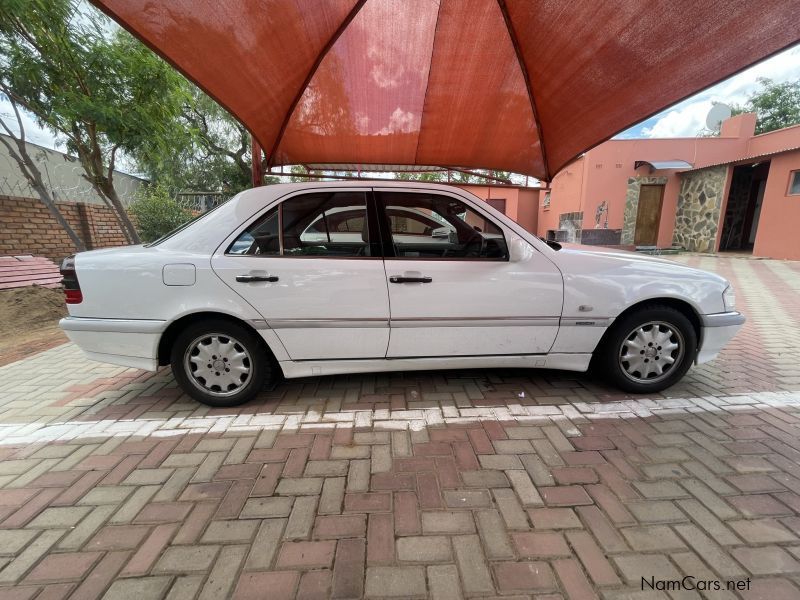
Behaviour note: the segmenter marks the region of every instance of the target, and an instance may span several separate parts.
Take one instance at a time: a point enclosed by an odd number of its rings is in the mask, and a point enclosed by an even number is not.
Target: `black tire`
[[[171,349],[170,360],[173,373],[181,388],[193,398],[204,404],[215,407],[232,407],[245,403],[254,397],[276,378],[278,370],[263,343],[246,327],[221,319],[210,319],[190,325],[178,335]],[[225,367],[229,359],[214,355],[214,360],[209,359],[208,379],[203,377],[206,371],[198,372],[196,363],[200,350],[210,353],[214,340],[227,356],[237,364],[233,371]],[[194,358],[187,357],[190,351]]]
[[[691,321],[679,310],[663,304],[648,304],[630,313],[615,322],[595,352],[594,367],[613,385],[627,392],[639,394],[655,393],[670,387],[683,377],[694,361],[697,351],[697,334]],[[649,334],[667,339],[663,346],[649,342],[640,346],[638,342]],[[637,370],[639,362],[623,360],[627,355],[639,360],[638,353],[642,358],[641,371]],[[648,369],[664,369],[660,375],[648,373]],[[673,362],[664,367],[667,355]],[[681,351],[670,348],[677,343]],[[642,334],[636,333],[641,328]]]

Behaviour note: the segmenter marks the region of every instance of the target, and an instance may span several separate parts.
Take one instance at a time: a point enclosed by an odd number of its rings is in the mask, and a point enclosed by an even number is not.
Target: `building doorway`
[[[734,167],[732,175],[730,188],[720,240],[719,251],[737,251],[752,252],[756,238],[760,214],[769,170],[770,161],[748,165],[742,165]]]
[[[636,223],[634,233],[634,244],[637,246],[657,246],[658,233],[662,207],[664,191],[665,185],[641,185],[639,195]]]

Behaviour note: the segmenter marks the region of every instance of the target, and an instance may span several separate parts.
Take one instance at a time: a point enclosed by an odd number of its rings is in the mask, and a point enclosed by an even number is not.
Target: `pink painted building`
[[[611,140],[589,151],[563,169],[546,188],[539,191],[536,233],[561,240],[612,246],[669,248],[675,246],[698,252],[737,251],[751,252],[756,256],[800,260],[800,125],[760,135],[754,135],[756,117],[752,114],[742,114],[724,121],[719,137]]]

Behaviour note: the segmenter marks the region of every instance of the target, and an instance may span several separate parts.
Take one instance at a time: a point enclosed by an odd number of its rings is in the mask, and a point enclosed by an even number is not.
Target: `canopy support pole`
[[[262,150],[260,145],[256,139],[251,134],[251,153],[252,157],[251,170],[252,187],[257,187],[263,185],[262,160]]]

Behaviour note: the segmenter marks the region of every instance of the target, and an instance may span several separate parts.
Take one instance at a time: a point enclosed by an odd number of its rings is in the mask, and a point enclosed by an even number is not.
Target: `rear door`
[[[387,357],[476,356],[514,354],[541,354],[549,351],[557,334],[562,305],[562,276],[551,261],[536,251],[525,262],[510,262],[507,241],[513,234],[475,205],[471,205],[457,195],[421,190],[376,189],[385,237],[392,241],[385,246],[387,276],[391,310],[391,335]]]
[[[250,222],[220,249],[212,259],[212,267],[224,282],[246,299],[263,317],[278,336],[292,360],[367,358],[384,358],[389,337],[389,312],[387,284],[376,228],[377,219],[370,192],[364,189],[326,188],[322,191],[300,193],[286,199]]]

